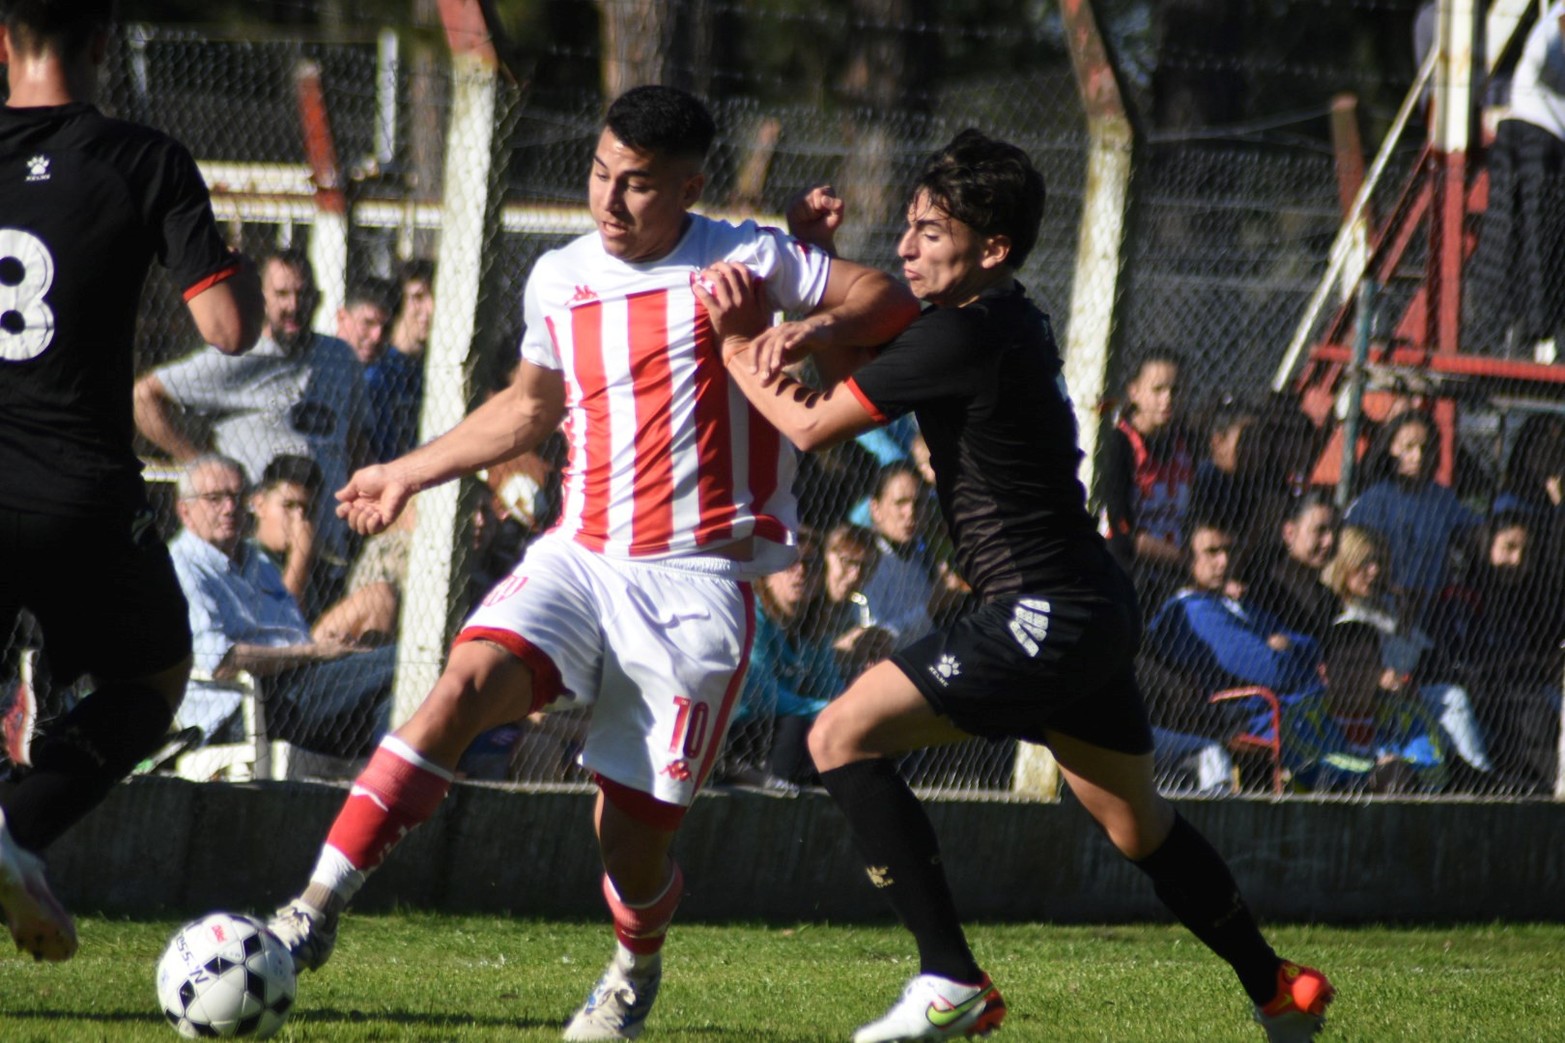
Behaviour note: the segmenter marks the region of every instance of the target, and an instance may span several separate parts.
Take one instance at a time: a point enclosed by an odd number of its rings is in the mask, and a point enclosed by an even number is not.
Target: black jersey
[[[140,464],[132,450],[133,336],[144,279],[154,257],[169,269],[187,299],[237,270],[215,224],[206,187],[192,157],[181,145],[156,130],[104,117],[91,105],[17,109],[0,106],[0,507],[39,514],[81,516],[143,500]]]
[[[913,410],[929,448],[941,510],[953,540],[957,569],[980,597],[1045,590],[1098,588],[1113,565],[1085,507],[1085,491],[1076,474],[1081,458],[1073,409],[1064,385],[1061,360],[1048,318],[1016,283],[986,292],[964,308],[929,308],[874,359],[849,378],[848,386],[876,419],[883,422]]]

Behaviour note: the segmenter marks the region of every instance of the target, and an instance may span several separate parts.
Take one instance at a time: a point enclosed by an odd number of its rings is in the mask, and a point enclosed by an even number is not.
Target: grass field
[[[295,1013],[276,1039],[294,1041],[541,1041],[558,1039],[559,1027],[593,983],[612,943],[605,925],[420,914],[350,916],[331,965],[302,979]],[[1422,929],[1279,927],[1270,932],[1281,951],[1324,967],[1341,989],[1324,1039],[1472,1043],[1565,1039],[1565,925],[1496,925]],[[1166,926],[1066,927],[980,924],[971,930],[975,951],[1006,995],[1011,1010],[998,1043],[1097,1041],[1156,1043],[1261,1040],[1230,972],[1179,928]],[[676,925],[667,954],[664,989],[643,1040],[769,1042],[846,1040],[854,1025],[879,1015],[915,968],[908,939],[891,927]],[[68,965],[39,965],[17,955],[0,958],[0,1039],[7,1043],[176,1040],[159,1013],[153,993],[153,967],[174,923],[87,919],[80,923],[82,952]]]

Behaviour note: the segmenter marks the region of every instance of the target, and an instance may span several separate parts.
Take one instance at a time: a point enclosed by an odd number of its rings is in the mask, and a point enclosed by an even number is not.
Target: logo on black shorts
[[[961,674],[961,663],[954,655],[944,653],[936,663],[928,667],[929,671],[943,687],[948,687],[951,679]]]
[[[1048,632],[1051,607],[1047,600],[1035,598],[1023,598],[1016,602],[1009,628],[1013,637],[1029,657],[1036,657]]]

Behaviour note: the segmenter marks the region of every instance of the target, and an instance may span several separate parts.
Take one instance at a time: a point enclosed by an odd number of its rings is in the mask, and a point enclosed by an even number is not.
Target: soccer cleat
[[[1254,1019],[1263,1027],[1270,1043],[1310,1043],[1324,1027],[1326,1009],[1335,997],[1335,989],[1320,971],[1286,961],[1278,969],[1278,992],[1269,1003],[1254,1008]]]
[[[71,916],[52,894],[45,879],[43,862],[39,857],[18,845],[5,824],[4,814],[0,811],[0,908],[4,909],[17,948],[31,954],[35,960],[64,961],[75,955],[78,945],[75,927]]]
[[[978,985],[966,985],[939,976],[920,974],[907,984],[901,997],[880,1020],[857,1028],[852,1043],[899,1043],[905,1041],[986,1035],[999,1027],[1006,1014],[1005,1002],[987,974]]]
[[[648,972],[632,977],[616,960],[612,960],[581,1008],[575,1013],[565,1027],[562,1039],[571,1041],[633,1040],[639,1036],[659,990],[661,978],[661,962],[659,958]]]
[[[327,962],[334,948],[337,929],[337,916],[320,911],[297,898],[279,909],[267,924],[268,929],[284,944],[293,958],[296,974],[306,970],[317,970]]]

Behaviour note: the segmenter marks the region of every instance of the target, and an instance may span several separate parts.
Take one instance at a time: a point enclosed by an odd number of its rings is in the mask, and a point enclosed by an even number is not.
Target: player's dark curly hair
[[[985,236],[1004,235],[1011,241],[1006,264],[1019,270],[1036,243],[1046,199],[1045,180],[1022,149],[971,128],[964,130],[927,162],[914,187],[913,197],[924,191],[939,210]]]
[[[621,142],[639,151],[702,160],[708,153],[716,132],[715,123],[705,105],[693,95],[675,88],[658,85],[644,85],[627,90],[608,109],[604,124]]]
[[[113,23],[117,0],[0,0],[0,8],[12,47],[21,54],[29,54],[51,49],[63,56],[73,56],[80,53],[90,42],[96,33],[106,30]]]

